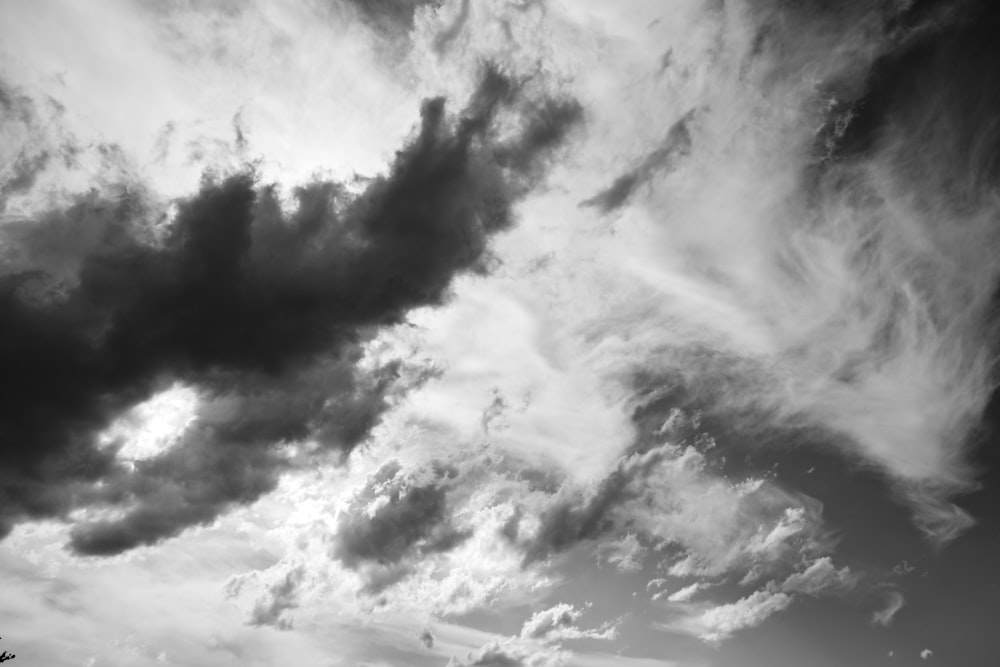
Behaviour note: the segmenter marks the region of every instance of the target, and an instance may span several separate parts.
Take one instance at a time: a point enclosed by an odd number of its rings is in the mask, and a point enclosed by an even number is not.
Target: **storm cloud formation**
[[[3,534],[25,518],[64,517],[70,510],[92,504],[122,508],[125,516],[76,526],[72,546],[81,553],[111,554],[177,534],[186,527],[210,521],[232,504],[250,502],[274,487],[281,470],[294,464],[278,443],[316,439],[324,452],[349,452],[378,420],[401,376],[398,362],[362,370],[362,345],[378,327],[400,323],[411,308],[442,303],[455,273],[485,270],[489,238],[514,223],[513,204],[529,190],[548,151],[558,145],[580,113],[563,113],[558,128],[531,100],[521,99],[518,83],[488,67],[480,86],[459,118],[449,117],[442,97],[424,102],[420,127],[395,159],[387,175],[372,179],[357,196],[336,182],[314,182],[295,190],[293,210],[284,212],[276,189],[257,183],[251,171],[222,178],[206,177],[198,194],[177,202],[174,219],[149,223],[153,206],[139,186],[117,200],[89,195],[73,205],[3,229],[4,250],[12,257],[0,282],[0,492]],[[203,399],[197,421],[176,445],[157,456],[125,466],[115,456],[120,444],[100,446],[97,436],[125,411],[177,380],[195,386]],[[499,134],[494,121],[501,116],[519,118],[528,134]],[[579,109],[573,101],[549,102],[540,108]],[[540,121],[551,130],[540,141],[532,128]]]

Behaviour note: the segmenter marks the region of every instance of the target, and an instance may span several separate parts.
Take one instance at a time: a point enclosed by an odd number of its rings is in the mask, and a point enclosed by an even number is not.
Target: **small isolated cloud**
[[[930,649],[925,648],[920,652],[920,656],[922,660],[927,660],[932,657],[933,653]]]
[[[870,622],[883,627],[888,627],[892,622],[896,615],[904,605],[905,601],[904,597],[899,591],[891,591],[887,596],[885,606],[881,609],[874,612]]]
[[[435,637],[429,629],[424,629],[419,636],[421,643],[428,649],[433,649],[435,642]]]
[[[629,533],[621,538],[600,544],[595,551],[598,558],[605,560],[621,572],[633,572],[641,570],[643,566],[643,562],[648,550],[640,541],[636,533]]]

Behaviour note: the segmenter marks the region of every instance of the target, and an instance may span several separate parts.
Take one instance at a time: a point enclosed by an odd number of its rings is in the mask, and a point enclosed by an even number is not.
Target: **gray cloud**
[[[444,303],[454,274],[486,271],[489,237],[513,225],[515,202],[534,185],[539,166],[576,120],[570,117],[545,141],[499,135],[493,127],[497,114],[535,116],[538,103],[521,99],[519,85],[490,67],[462,115],[448,116],[443,98],[424,102],[419,129],[385,175],[372,179],[361,194],[351,197],[339,183],[318,181],[296,189],[294,211],[283,213],[276,188],[259,184],[250,171],[219,179],[206,177],[198,194],[177,202],[177,214],[159,240],[147,223],[152,210],[142,187],[127,188],[122,198],[83,197],[66,209],[50,211],[29,222],[4,228],[2,243],[18,259],[0,277],[0,333],[7,343],[0,352],[0,488],[2,533],[26,518],[64,517],[71,509],[91,504],[120,506],[125,518],[76,526],[72,546],[81,553],[110,554],[175,535],[188,526],[209,522],[232,505],[252,501],[273,488],[281,471],[292,465],[278,443],[313,438],[321,443],[321,454],[351,451],[386,410],[389,393],[427,378],[423,371],[406,377],[398,362],[374,371],[361,369],[362,344],[382,326],[400,323],[411,308]],[[98,447],[97,435],[125,410],[176,380],[197,386],[207,402],[195,426],[176,447],[129,469],[116,459],[114,447]]]
[[[395,461],[382,466],[368,481],[365,487],[357,493],[341,516],[331,549],[332,556],[349,568],[363,572],[367,579],[369,592],[376,592],[394,583],[406,575],[412,562],[426,556],[451,550],[472,535],[469,531],[459,529],[452,522],[448,499],[449,485],[458,473],[453,469],[437,467],[427,473],[427,481],[418,476],[402,474],[401,466]]]
[[[694,115],[693,109],[671,126],[660,145],[648,154],[635,166],[614,180],[608,188],[582,203],[583,206],[594,206],[603,213],[608,213],[624,206],[639,187],[647,183],[659,172],[668,172],[676,169],[680,160],[690,154],[692,145],[690,126]]]

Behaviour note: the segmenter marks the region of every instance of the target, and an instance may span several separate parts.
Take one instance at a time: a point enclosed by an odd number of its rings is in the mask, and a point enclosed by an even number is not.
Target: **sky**
[[[1000,273],[1000,7],[988,0],[199,0],[8,0],[0,5],[0,644],[20,666],[681,667],[990,666],[1000,653],[1000,487],[997,293]]]

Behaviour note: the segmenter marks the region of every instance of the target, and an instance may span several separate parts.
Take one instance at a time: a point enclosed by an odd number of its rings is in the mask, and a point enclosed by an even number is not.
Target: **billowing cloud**
[[[578,623],[584,611],[564,602],[542,611],[537,612],[523,624],[520,636],[524,640],[538,640],[547,643],[558,643],[568,639],[609,639],[615,637],[615,630],[613,626],[607,625],[601,628],[587,630],[579,627]]]
[[[370,587],[375,590],[391,584],[408,573],[408,563],[412,559],[451,550],[470,537],[472,532],[453,526],[447,498],[448,481],[459,473],[455,470],[434,470],[432,478],[424,483],[418,476],[401,476],[401,466],[396,462],[389,462],[379,469],[342,512],[333,541],[332,556],[350,569],[366,571]]]
[[[996,382],[997,174],[995,10],[986,1],[862,3],[680,0],[662,3],[395,0],[279,2],[119,3],[89,9],[47,5],[45,41],[2,31],[27,62],[48,50],[93,59],[94,66],[0,82],[0,259],[0,535],[8,546],[55,518],[78,567],[113,567],[125,559],[75,559],[155,546],[130,555],[137,562],[183,543],[237,607],[228,622],[279,642],[347,628],[363,638],[342,659],[367,664],[531,665],[653,664],[639,647],[642,631],[683,633],[657,657],[685,661],[767,621],[810,622],[781,613],[816,596],[885,598],[872,623],[889,626],[905,600],[864,557],[896,543],[858,545],[852,522],[897,520],[898,501],[931,543],[958,539],[977,520],[955,498],[976,486],[969,441]],[[247,553],[225,573],[207,537],[228,521],[243,521]],[[620,621],[628,655],[569,655],[575,640],[613,639]],[[96,25],[113,32],[127,62],[98,43]],[[194,174],[211,164],[196,191],[172,170],[180,163]],[[86,188],[62,179],[73,163],[92,174]],[[844,495],[874,479],[854,510],[844,513]],[[31,13],[16,3],[0,10],[18,26]],[[254,650],[222,639],[218,645],[243,660]],[[149,99],[123,94],[153,79]],[[839,459],[836,473],[812,463]]]
[[[791,604],[792,598],[785,593],[766,590],[760,590],[735,602],[714,607],[703,613],[698,620],[700,626],[699,637],[710,642],[721,641],[736,631],[757,625],[773,614],[786,608]]]
[[[3,230],[5,249],[17,258],[4,267],[3,329],[8,345],[3,360],[3,481],[5,530],[26,517],[64,516],[76,506],[98,503],[122,507],[125,517],[78,525],[73,535],[73,549],[90,554],[114,553],[177,534],[187,526],[206,523],[234,504],[252,501],[274,488],[278,473],[294,464],[276,444],[313,440],[321,451],[347,452],[363,439],[386,408],[405,371],[398,362],[364,370],[362,345],[376,327],[398,323],[412,307],[441,304],[455,272],[484,270],[489,236],[512,225],[512,204],[524,194],[543,154],[559,142],[578,115],[523,119],[527,134],[498,135],[493,123],[498,114],[532,114],[533,102],[520,103],[517,84],[490,67],[462,115],[450,118],[440,97],[423,104],[421,126],[384,176],[373,178],[356,197],[336,182],[313,182],[294,191],[294,210],[284,212],[276,188],[258,185],[251,172],[205,181],[198,195],[177,202],[174,218],[157,223],[155,204],[141,190],[120,201],[87,198]],[[97,447],[97,435],[119,414],[175,380],[195,384],[204,396],[196,425],[173,448],[126,471],[117,460],[114,447]],[[66,244],[67,233],[86,224],[85,243]],[[537,121],[553,129],[540,140],[533,128]]]

